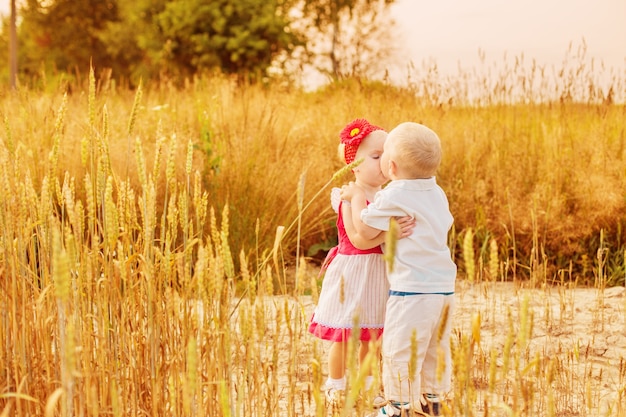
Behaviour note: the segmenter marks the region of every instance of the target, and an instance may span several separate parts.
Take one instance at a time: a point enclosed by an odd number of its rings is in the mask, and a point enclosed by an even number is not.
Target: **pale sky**
[[[488,63],[501,59],[506,52],[509,57],[524,54],[525,63],[535,59],[540,64],[561,64],[571,43],[574,51],[585,42],[587,50],[586,56],[606,65],[626,71],[626,0],[431,0],[397,0],[393,15],[404,34],[400,36],[410,56],[416,65],[428,60],[435,60],[442,70],[457,69],[459,61],[463,67],[472,67],[479,62],[478,50],[484,51]]]

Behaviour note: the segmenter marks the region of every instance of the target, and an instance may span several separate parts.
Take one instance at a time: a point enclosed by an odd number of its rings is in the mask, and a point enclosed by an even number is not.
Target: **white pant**
[[[390,296],[387,302],[385,323],[382,343],[383,369],[382,377],[385,395],[388,400],[406,403],[419,404],[419,399],[422,393],[442,394],[450,391],[452,366],[450,344],[451,322],[455,301],[455,295],[424,294],[420,295]],[[417,342],[414,362],[411,364],[411,343],[412,337]],[[438,360],[444,361],[440,366],[444,367],[438,380],[437,375]],[[411,380],[409,366],[414,366],[414,376]],[[447,314],[443,313],[448,308]]]

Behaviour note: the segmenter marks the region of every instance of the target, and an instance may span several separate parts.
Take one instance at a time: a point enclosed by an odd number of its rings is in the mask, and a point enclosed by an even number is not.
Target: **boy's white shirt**
[[[417,293],[449,293],[454,292],[456,268],[447,245],[448,233],[453,223],[453,217],[450,212],[447,198],[443,190],[437,185],[435,176],[427,179],[407,180],[394,180],[376,194],[374,201],[361,212],[361,220],[368,226],[388,232],[391,217],[411,216],[416,220],[416,224],[410,236],[397,240],[393,269],[388,271],[390,290]]]

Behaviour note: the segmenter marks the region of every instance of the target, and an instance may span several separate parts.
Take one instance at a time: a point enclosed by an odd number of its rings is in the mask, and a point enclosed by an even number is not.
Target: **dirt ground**
[[[593,288],[525,288],[524,284],[508,283],[484,283],[474,284],[458,281],[456,293],[456,310],[453,316],[453,337],[461,338],[472,333],[472,322],[480,318],[480,341],[475,350],[476,367],[472,374],[478,394],[472,414],[478,416],[487,415],[481,404],[486,403],[489,372],[488,364],[481,370],[480,361],[488,362],[494,351],[500,363],[502,353],[511,334],[517,337],[523,326],[531,326],[523,360],[529,363],[537,357],[543,366],[551,362],[556,368],[556,376],[553,383],[558,416],[626,415],[626,291],[624,287],[614,287],[601,290]],[[299,348],[297,381],[304,393],[293,415],[315,415],[315,405],[310,403],[312,346],[315,339],[304,335],[303,339],[312,343]],[[315,307],[312,297],[302,297],[299,302],[303,315],[309,318]],[[491,409],[488,415],[509,415],[505,403],[501,413]],[[324,373],[326,364],[321,367]]]

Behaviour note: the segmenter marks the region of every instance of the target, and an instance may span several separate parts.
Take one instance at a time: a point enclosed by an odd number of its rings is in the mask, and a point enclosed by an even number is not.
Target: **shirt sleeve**
[[[367,206],[361,213],[361,218],[362,222],[369,226],[382,231],[388,231],[390,226],[390,219],[393,217],[400,217],[409,215],[401,209],[401,208],[394,204],[387,194],[383,192],[377,192],[374,202]]]

